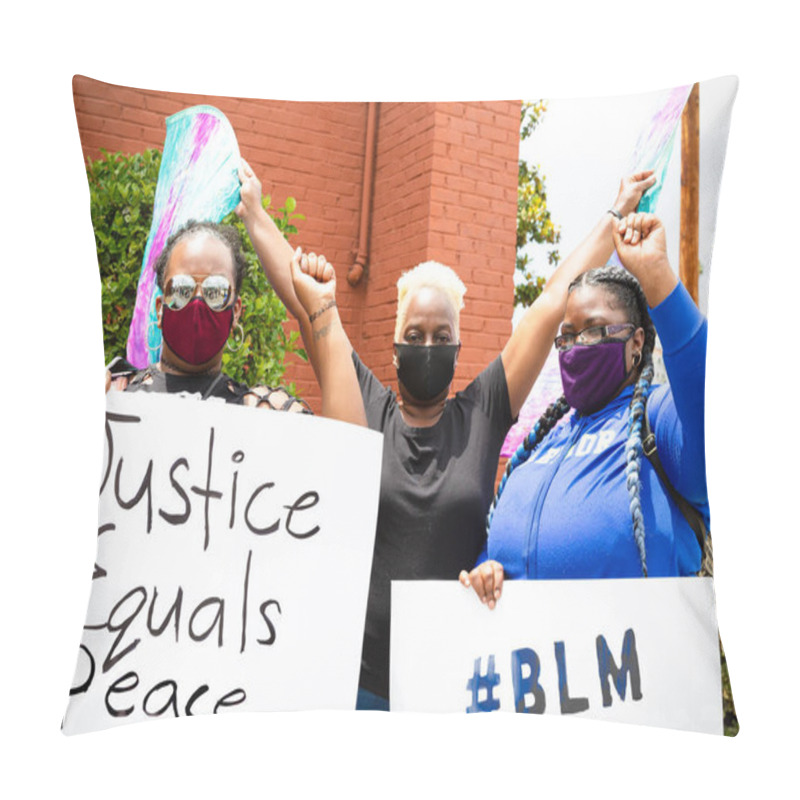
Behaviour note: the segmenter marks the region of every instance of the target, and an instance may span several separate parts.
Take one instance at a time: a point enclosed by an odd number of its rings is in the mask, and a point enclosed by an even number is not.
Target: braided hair
[[[629,272],[617,266],[605,266],[584,272],[569,285],[568,294],[581,286],[599,286],[607,292],[612,305],[624,309],[630,322],[645,331],[645,339],[639,363],[635,366],[638,376],[630,403],[625,450],[626,467],[625,472],[634,539],[639,553],[643,576],[647,576],[645,533],[640,497],[641,493],[640,470],[642,450],[641,434],[647,399],[654,373],[652,355],[656,338],[656,331],[649,314],[647,302],[638,280]],[[487,515],[487,534],[497,505],[511,472],[529,459],[530,455],[555,425],[571,409],[563,396],[547,408],[509,461]]]

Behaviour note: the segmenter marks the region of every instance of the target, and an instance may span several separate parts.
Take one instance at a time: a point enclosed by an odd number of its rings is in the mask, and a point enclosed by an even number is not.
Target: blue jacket
[[[634,537],[625,478],[625,447],[632,386],[595,414],[583,415],[575,413],[549,433],[527,461],[512,472],[494,514],[488,540],[488,557],[502,563],[507,579],[576,579],[642,577],[641,563]],[[647,403],[648,415],[663,467],[676,489],[701,512],[708,526],[709,518],[704,449],[704,394],[707,323],[681,284],[650,313],[661,341],[670,386],[652,386]],[[649,576],[675,576],[693,574],[700,569],[701,552],[694,533],[665,489],[647,458],[642,454],[640,471],[647,565]]]

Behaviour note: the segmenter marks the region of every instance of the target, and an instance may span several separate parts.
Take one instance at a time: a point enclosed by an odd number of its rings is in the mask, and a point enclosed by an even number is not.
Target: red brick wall
[[[431,258],[453,266],[469,288],[461,321],[462,350],[454,387],[460,389],[499,353],[511,330],[515,244],[519,103],[379,103],[377,143],[368,272],[355,289],[345,279],[357,252],[367,113],[367,103],[303,103],[178,94],[113,86],[76,75],[73,86],[78,124],[85,158],[98,158],[101,150],[135,152],[164,145],[165,117],[187,106],[204,103],[216,106],[231,120],[242,151],[278,207],[292,194],[305,218],[292,242],[322,253],[337,267],[340,312],[355,349],[383,382],[394,382],[391,357],[396,301],[395,284],[402,271]],[[287,380],[295,380],[300,394],[318,408],[319,392],[309,365],[294,363],[287,372]]]
[[[513,102],[486,103],[381,104],[373,215],[370,277],[366,290],[360,355],[383,382],[394,381],[391,356],[396,300],[395,284],[402,271],[430,258],[453,266],[468,288],[460,324],[463,347],[456,374],[455,389],[463,388],[501,350],[511,331],[516,230],[518,136],[520,106]]]

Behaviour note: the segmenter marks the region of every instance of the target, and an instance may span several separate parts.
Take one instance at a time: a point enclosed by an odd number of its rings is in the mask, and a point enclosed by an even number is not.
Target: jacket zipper
[[[526,555],[525,574],[528,579],[534,579],[538,576],[530,574],[530,560],[532,552],[537,552],[534,561],[538,565],[538,542],[541,519],[541,512],[545,499],[560,466],[570,451],[576,444],[584,430],[586,418],[581,418],[573,435],[562,448],[559,457],[555,460],[547,482],[539,494],[532,521],[531,527],[529,528],[526,547]]]

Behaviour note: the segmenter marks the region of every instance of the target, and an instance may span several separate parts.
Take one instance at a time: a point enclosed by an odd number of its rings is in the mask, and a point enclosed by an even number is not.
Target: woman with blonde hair
[[[389,674],[390,585],[392,580],[455,578],[465,563],[474,563],[486,540],[484,519],[492,497],[500,447],[542,367],[563,314],[569,282],[587,267],[605,262],[612,252],[610,229],[615,217],[605,213],[597,226],[556,271],[499,354],[464,390],[449,396],[460,347],[460,313],[466,288],[452,269],[434,262],[424,262],[398,280],[398,306],[392,358],[397,371],[398,393],[382,385],[354,352],[353,356],[369,427],[385,434],[379,510],[365,630],[357,709],[389,709]],[[320,366],[308,320],[291,289],[289,264],[294,260],[306,274],[321,278],[334,270],[323,256],[294,254],[261,208],[261,187],[251,170],[243,179],[244,220],[262,264],[279,297],[298,320],[315,370]],[[624,179],[613,207],[615,215],[634,211],[644,191],[655,182],[651,172],[643,172]]]

